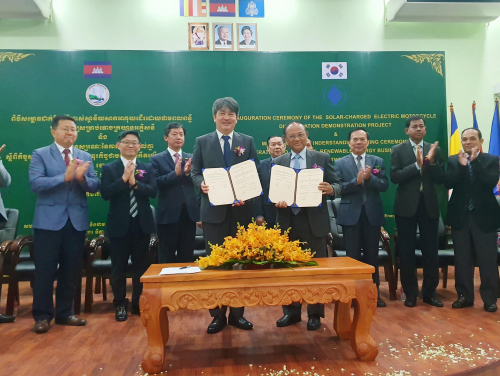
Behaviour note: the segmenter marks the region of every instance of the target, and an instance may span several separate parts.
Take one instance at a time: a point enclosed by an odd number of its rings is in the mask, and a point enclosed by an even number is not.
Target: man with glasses
[[[306,145],[308,137],[308,133],[302,123],[293,122],[284,127],[284,138],[292,152],[275,158],[275,164],[296,169],[317,168],[324,168],[324,180],[317,188],[323,193],[322,205],[318,207],[308,207],[304,208],[288,207],[286,201],[276,202],[277,212],[277,222],[282,230],[290,228],[289,239],[293,241],[297,240],[307,243],[302,246],[308,248],[315,253],[314,257],[327,257],[327,249],[326,238],[331,229],[326,201],[327,197],[333,198],[340,193],[341,188],[329,154],[315,151],[308,150]],[[278,327],[285,327],[301,321],[301,303],[295,302],[290,305],[283,307],[284,316],[276,322]],[[318,330],[321,326],[320,317],[324,317],[324,304],[307,305],[308,319],[307,330]]]
[[[101,195],[104,200],[110,201],[109,210],[106,226],[106,235],[110,238],[111,244],[110,250],[112,265],[111,285],[113,290],[115,310],[115,320],[120,321],[126,321],[128,317],[127,312],[128,301],[126,297],[126,274],[130,256],[132,263],[132,281],[133,285],[131,314],[140,315],[139,300],[142,290],[140,279],[149,266],[149,248],[150,234],[155,233],[155,223],[150,205],[149,198],[156,198],[158,192],[156,178],[151,165],[137,160],[137,155],[141,147],[139,133],[128,129],[120,134],[116,145],[121,154],[119,159],[102,167]]]
[[[398,248],[401,266],[401,282],[406,298],[405,307],[415,307],[417,303],[418,289],[418,282],[416,274],[415,255],[417,224],[419,228],[421,248],[423,259],[423,271],[424,275],[422,289],[423,302],[436,307],[443,307],[443,303],[436,297],[436,291],[439,281],[438,246],[438,227],[440,215],[436,190],[436,184],[444,183],[444,173],[443,162],[438,142],[431,144],[423,141],[426,131],[425,120],[419,116],[412,116],[405,121],[405,133],[409,136],[409,140],[393,147],[391,153],[390,177],[393,184],[398,184],[395,200],[394,211],[398,235]]]

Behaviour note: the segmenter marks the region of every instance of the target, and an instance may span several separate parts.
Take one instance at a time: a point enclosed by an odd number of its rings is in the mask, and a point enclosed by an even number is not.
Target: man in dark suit
[[[284,127],[284,135],[291,152],[275,159],[275,164],[296,169],[302,169],[320,167],[324,169],[324,181],[318,185],[318,189],[323,192],[322,205],[318,207],[297,208],[288,207],[285,201],[276,202],[277,212],[277,222],[282,230],[291,228],[289,235],[291,241],[297,240],[307,243],[303,247],[311,249],[315,257],[327,257],[326,238],[331,229],[326,201],[327,196],[333,197],[340,192],[341,188],[332,163],[330,155],[326,153],[308,150],[306,146],[308,133],[302,123],[293,122]],[[284,316],[276,322],[278,327],[285,327],[301,321],[301,303],[295,302],[290,305],[283,307]],[[320,317],[324,317],[324,304],[316,304],[307,306],[308,319],[307,330],[317,330],[321,327]]]
[[[436,296],[436,289],[439,282],[438,247],[438,237],[439,211],[437,195],[435,185],[443,183],[444,179],[443,161],[438,143],[430,144],[423,141],[426,131],[425,120],[419,116],[412,116],[405,121],[405,133],[409,136],[409,140],[392,148],[390,174],[392,183],[398,184],[394,207],[398,237],[398,247],[401,266],[401,283],[406,295],[405,306],[415,308],[418,294],[418,285],[415,262],[416,229],[419,225],[424,268],[423,269],[424,276],[422,288],[423,302],[440,308],[444,305]]]
[[[379,269],[378,252],[381,227],[385,224],[384,212],[380,192],[385,192],[388,188],[388,181],[383,159],[373,155],[366,154],[370,137],[365,128],[358,128],[349,132],[348,137],[349,145],[352,153],[335,161],[335,169],[342,188],[341,193],[342,197],[337,217],[337,223],[342,226],[347,256],[367,263],[375,267],[373,278],[374,283],[379,287]],[[379,296],[377,303],[377,307],[386,307],[385,303]]]
[[[227,27],[225,26],[219,26],[217,29],[219,39],[215,42],[216,45],[229,46],[233,45],[232,44],[231,40],[229,40],[229,31]]]
[[[449,156],[445,178],[445,187],[453,190],[449,203],[446,219],[446,223],[452,227],[452,235],[455,252],[455,285],[459,299],[453,303],[452,308],[463,308],[473,306],[474,302],[474,279],[475,259],[479,267],[481,284],[480,289],[480,294],[484,304],[484,310],[490,312],[497,312],[498,285],[499,275],[497,263],[497,229],[500,225],[500,208],[493,192],[498,180],[499,162],[498,156],[488,154],[480,151],[483,141],[481,133],[478,129],[468,128],[463,131],[461,136],[462,148],[457,155]]]
[[[286,144],[285,144],[282,136],[276,135],[274,136],[269,136],[267,140],[267,147],[270,157],[261,161],[260,160],[261,176],[261,181],[264,194],[262,198],[263,209],[262,210],[268,228],[274,227],[276,223],[276,207],[274,203],[269,202],[268,198],[269,190],[271,166],[272,166],[274,159],[282,155],[286,148]]]
[[[238,224],[246,226],[251,222],[255,210],[257,223],[261,224],[265,221],[261,212],[262,205],[259,198],[244,202],[237,202],[232,205],[211,206],[208,198],[209,186],[204,183],[203,168],[225,168],[252,159],[254,160],[260,175],[260,170],[257,152],[252,137],[233,131],[238,120],[239,108],[238,103],[232,98],[226,97],[215,100],[212,108],[213,118],[216,125],[216,131],[197,138],[194,147],[191,172],[194,185],[201,195],[201,211],[200,215],[203,226],[207,255],[212,252],[209,243],[222,245],[226,236],[236,236]],[[228,324],[244,330],[251,330],[254,326],[243,317],[244,307],[238,308],[231,307],[228,320],[225,315],[227,306],[220,308],[211,309],[210,313],[213,319],[206,332],[212,334],[219,332]],[[240,147],[246,150],[242,153],[238,153],[235,149]]]
[[[164,138],[168,145],[167,150],[152,157],[151,162],[159,191],[156,215],[157,232],[159,241],[159,263],[193,262],[194,244],[196,232],[196,223],[199,219],[199,205],[190,174],[192,154],[184,153],[181,148],[184,144],[186,131],[183,125],[179,123],[171,123],[166,126]]]
[[[100,183],[94,170],[91,155],[74,147],[78,134],[75,120],[68,116],[57,116],[53,119],[51,132],[55,143],[33,151],[29,172],[30,189],[37,194],[33,224],[34,234],[34,252],[35,274],[33,294],[33,314],[35,324],[32,330],[37,333],[46,333],[50,328],[50,322],[55,316],[55,323],[60,325],[85,326],[87,322],[74,316],[73,303],[84,251],[85,234],[89,227],[89,219],[86,192],[94,193],[98,191]],[[56,309],[54,315],[53,284],[57,273]]]
[[[156,184],[156,177],[151,166],[136,159],[138,153],[141,147],[139,134],[133,130],[122,131],[118,138],[117,147],[121,154],[119,159],[103,166],[102,170],[101,195],[103,199],[110,202],[109,211],[106,226],[106,234],[110,238],[111,246],[110,251],[112,266],[111,286],[113,291],[115,308],[115,317],[117,321],[126,321],[128,317],[127,312],[128,301],[126,297],[126,274],[129,256],[132,262],[133,285],[131,314],[140,314],[139,307],[139,299],[142,292],[142,286],[140,278],[148,268],[150,235],[155,232],[155,223],[150,205],[149,198],[155,198],[158,192]]]

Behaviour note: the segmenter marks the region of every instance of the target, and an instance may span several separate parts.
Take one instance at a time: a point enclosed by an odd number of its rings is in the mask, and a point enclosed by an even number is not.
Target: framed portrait
[[[214,50],[234,50],[233,35],[233,23],[227,24],[221,24],[213,23],[213,46]]]
[[[254,51],[258,50],[258,45],[257,24],[255,23],[237,23],[237,32],[238,38],[236,39],[238,42],[238,50],[243,51],[247,50],[248,51]]]
[[[189,50],[209,50],[209,28],[208,23],[188,23],[188,42]]]

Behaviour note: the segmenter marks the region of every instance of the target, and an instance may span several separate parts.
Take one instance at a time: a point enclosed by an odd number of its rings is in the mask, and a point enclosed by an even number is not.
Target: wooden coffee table
[[[377,289],[372,280],[374,267],[347,257],[337,258],[317,258],[318,266],[310,267],[256,270],[205,270],[197,274],[158,275],[163,267],[193,265],[197,264],[156,264],[151,266],[140,279],[144,286],[140,301],[141,320],[147,331],[148,347],[143,358],[142,367],[146,373],[158,373],[164,370],[166,365],[165,346],[169,337],[169,328],[167,310],[174,311],[181,309],[200,310],[210,309],[224,305],[235,307],[286,305],[296,302],[303,302],[311,304],[335,302],[335,316],[333,326],[340,339],[351,339],[351,346],[361,361],[373,361],[379,352],[370,334],[370,324],[377,305]],[[354,317],[351,323],[350,308],[354,300]]]

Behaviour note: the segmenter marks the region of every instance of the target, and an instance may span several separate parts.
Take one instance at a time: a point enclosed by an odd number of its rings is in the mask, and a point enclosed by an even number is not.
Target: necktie
[[[420,149],[420,147],[417,143],[415,146],[414,144],[414,149],[416,158],[417,158],[419,149]],[[419,172],[421,176],[423,172],[423,165],[422,165]],[[420,188],[420,192],[424,191],[423,190],[423,185],[421,182]]]
[[[63,151],[64,157],[64,161],[67,167],[68,166],[70,162],[69,153],[70,155],[70,150],[68,149],[64,149]]]
[[[230,155],[231,151],[230,150],[230,146],[229,142],[230,136],[224,135],[223,134],[222,138],[224,141],[224,160],[227,168],[228,167],[230,166]]]
[[[176,166],[180,158],[180,155],[177,153],[174,154],[175,159],[174,163]]]
[[[136,217],[138,213],[138,209],[136,199],[134,194],[134,190],[135,189],[131,188],[130,193],[130,214],[132,218],[134,218]]]
[[[300,160],[302,157],[298,154],[297,153],[294,157],[294,169],[300,169]],[[294,215],[296,215],[300,212],[300,208],[296,207],[291,207],[291,210]]]
[[[363,156],[358,155],[357,158],[357,163],[356,163],[358,170],[358,172],[363,168],[361,163],[362,157]],[[363,200],[363,204],[366,203],[367,199],[366,194],[364,182],[364,180],[363,179],[362,184]]]
[[[473,171],[470,161],[471,163],[471,157],[469,156],[467,157],[468,161],[468,166],[470,179],[469,194],[472,190],[471,187],[473,180]],[[468,210],[471,211],[474,209],[474,205],[471,198],[469,199]]]

